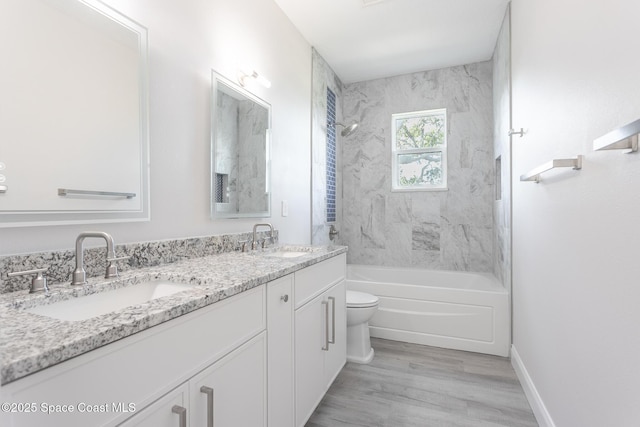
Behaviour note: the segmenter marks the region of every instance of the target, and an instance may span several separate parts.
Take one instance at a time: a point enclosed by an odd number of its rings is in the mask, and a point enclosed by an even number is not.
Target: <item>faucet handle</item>
[[[246,252],[247,250],[247,242],[248,244],[251,240],[252,239],[248,239],[246,240],[239,240],[238,242],[241,246],[241,252]]]
[[[261,241],[263,245],[264,244],[264,240],[262,239],[257,239],[254,241],[252,241],[251,249],[254,250],[258,248],[261,244]]]
[[[37,275],[32,279],[29,293],[35,293],[49,290],[47,284],[47,280],[44,276],[43,273],[48,270],[49,266],[47,266],[42,268],[8,273],[6,277],[12,277],[24,275],[35,274]]]
[[[107,258],[108,264],[106,269],[105,278],[110,278],[117,277],[118,273],[116,261],[125,260],[130,258],[130,256],[122,256],[120,257],[109,257]]]

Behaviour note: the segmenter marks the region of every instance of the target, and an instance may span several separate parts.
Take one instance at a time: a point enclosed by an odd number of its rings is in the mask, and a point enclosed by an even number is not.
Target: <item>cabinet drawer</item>
[[[295,308],[298,308],[311,300],[316,296],[345,278],[346,272],[346,254],[341,254],[337,256],[329,259],[296,272],[295,273]]]
[[[91,405],[124,403],[123,408],[133,403],[139,410],[200,371],[261,331],[265,329],[265,297],[264,286],[253,289],[95,350],[10,384],[2,392],[13,402],[25,402],[46,403],[52,405],[73,405],[76,410],[72,413],[45,414],[41,411],[29,414],[13,414],[13,427],[24,426],[62,425],[69,426],[110,425],[122,421],[131,414],[111,410],[107,412],[78,412],[77,405],[81,403]]]

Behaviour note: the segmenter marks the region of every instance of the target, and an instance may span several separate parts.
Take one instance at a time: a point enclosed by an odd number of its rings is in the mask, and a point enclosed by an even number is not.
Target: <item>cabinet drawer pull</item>
[[[205,386],[201,386],[200,391],[201,393],[205,393],[207,396],[207,427],[214,427],[214,391],[212,388]]]
[[[328,297],[328,300],[330,300],[332,304],[332,326],[331,328],[332,332],[331,336],[332,338],[327,342],[330,344],[335,344],[335,335],[336,331],[335,327],[336,311],[336,304],[335,297]]]
[[[186,427],[187,425],[187,409],[183,407],[178,405],[174,405],[172,408],[172,413],[178,414],[179,416],[179,427]]]
[[[324,306],[325,310],[325,344],[322,348],[323,351],[328,351],[330,342],[329,339],[329,303],[326,301],[322,301],[322,305]]]

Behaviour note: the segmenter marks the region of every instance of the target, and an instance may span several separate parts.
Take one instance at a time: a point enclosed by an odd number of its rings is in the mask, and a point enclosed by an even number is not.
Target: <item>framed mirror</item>
[[[149,176],[147,94],[147,29],[97,0],[3,0],[0,5],[0,50],[3,54],[3,65],[0,69],[0,210],[0,227],[63,224],[143,221],[149,219]]]
[[[230,218],[261,218],[270,216],[270,151],[271,105],[217,73],[212,71],[212,132],[211,155],[211,219]]]

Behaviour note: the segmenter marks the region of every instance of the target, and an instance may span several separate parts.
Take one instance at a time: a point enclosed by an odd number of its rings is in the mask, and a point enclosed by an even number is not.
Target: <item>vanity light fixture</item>
[[[243,88],[247,83],[247,79],[255,79],[255,81],[259,83],[266,88],[271,88],[271,82],[265,77],[259,74],[254,70],[247,68],[241,67],[239,71],[238,78],[239,83]]]

